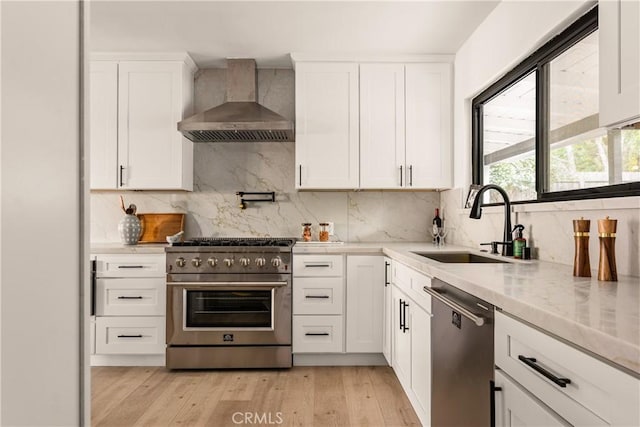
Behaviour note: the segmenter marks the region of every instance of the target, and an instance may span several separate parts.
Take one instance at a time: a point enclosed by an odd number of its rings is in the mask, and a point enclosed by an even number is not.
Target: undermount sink
[[[456,252],[440,253],[418,252],[413,252],[414,254],[440,262],[445,263],[507,263],[507,261],[497,259],[483,256],[468,252]]]

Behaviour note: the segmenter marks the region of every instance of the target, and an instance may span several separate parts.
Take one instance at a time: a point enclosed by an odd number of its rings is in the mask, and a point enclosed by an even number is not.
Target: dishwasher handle
[[[434,298],[451,308],[455,310],[473,322],[476,326],[482,326],[486,323],[486,319],[480,316],[474,314],[465,308],[453,301],[443,296],[435,290],[427,286],[423,286],[423,290]]]

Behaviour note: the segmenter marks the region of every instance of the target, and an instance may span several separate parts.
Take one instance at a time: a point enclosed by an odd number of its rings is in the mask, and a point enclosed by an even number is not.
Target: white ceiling
[[[377,55],[428,54],[453,54],[500,1],[477,0],[413,1],[242,1],[98,1],[91,2],[90,27],[90,47],[91,51],[154,52],[187,51],[201,68],[222,67],[226,57],[255,57],[259,67],[292,67],[288,54],[292,52],[338,54]]]

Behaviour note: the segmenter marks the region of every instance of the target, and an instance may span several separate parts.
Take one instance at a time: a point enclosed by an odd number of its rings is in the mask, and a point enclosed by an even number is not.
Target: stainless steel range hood
[[[227,98],[225,103],[190,117],[178,123],[178,130],[187,138],[194,142],[259,142],[294,141],[293,123],[269,109],[257,103],[257,76],[255,59],[227,59]]]

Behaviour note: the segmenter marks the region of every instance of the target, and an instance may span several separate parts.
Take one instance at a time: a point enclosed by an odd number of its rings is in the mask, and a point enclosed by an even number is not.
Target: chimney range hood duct
[[[293,123],[285,118],[256,102],[257,96],[257,76],[255,59],[227,59],[227,98],[225,103],[185,119],[178,123],[178,130],[187,138],[194,142],[277,142],[294,140]]]

